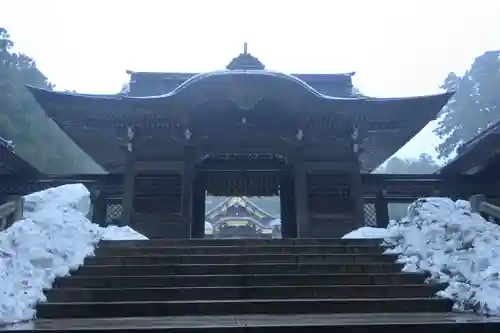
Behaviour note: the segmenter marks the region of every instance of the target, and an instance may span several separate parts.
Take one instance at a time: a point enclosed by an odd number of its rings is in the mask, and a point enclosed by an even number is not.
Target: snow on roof
[[[500,132],[500,119],[499,121],[493,124],[482,131],[472,138],[460,145],[456,152],[460,155],[468,151],[482,140],[489,135],[494,134],[499,134]]]
[[[2,137],[0,137],[0,146],[4,147],[11,151],[12,152],[14,152],[15,148],[15,144],[14,146],[13,141],[8,140]]]
[[[268,224],[269,227],[280,226],[281,226],[282,222],[281,224],[281,219],[275,219],[271,221]]]
[[[206,210],[205,216],[207,216],[211,214],[225,205],[231,198],[232,197],[229,197],[221,201],[214,206],[210,209],[207,212]]]
[[[488,136],[493,135],[500,134],[500,120],[479,133],[475,136],[459,145],[456,151],[457,153],[452,159],[441,168],[435,172],[437,173],[441,173],[445,172],[461,161],[464,156],[465,155],[474,151],[477,146],[482,144],[483,140],[485,140]],[[487,146],[484,148],[489,149]]]
[[[260,206],[253,202],[251,198],[245,197],[227,197],[227,198],[223,200],[216,205],[210,209],[205,213],[205,217],[210,215],[222,207],[230,202],[230,201],[236,199],[234,198],[238,198],[241,200],[246,204],[259,211],[260,211],[266,215],[272,217],[276,214],[272,214],[266,211],[260,207]],[[237,203],[236,201],[233,203]]]
[[[279,199],[276,198],[276,202],[270,202],[265,199],[270,199],[273,197],[243,197],[253,208],[258,210],[265,214],[266,215],[275,218],[281,214],[279,210],[279,204]],[[264,209],[263,206],[267,206]],[[278,208],[276,211],[274,208]],[[273,210],[272,212],[270,211]]]
[[[237,220],[238,221],[243,221],[250,222],[257,225],[258,227],[266,229],[271,227],[267,223],[263,223],[259,220],[251,217],[245,217],[233,216],[231,217],[226,217],[219,220],[214,224],[216,225],[223,224],[223,223]]]

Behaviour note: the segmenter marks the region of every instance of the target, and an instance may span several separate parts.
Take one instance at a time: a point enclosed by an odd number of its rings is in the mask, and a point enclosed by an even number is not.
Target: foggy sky
[[[245,41],[249,43],[249,52],[258,57],[268,68],[289,73],[333,73],[357,71],[353,82],[365,94],[378,97],[393,97],[430,94],[439,92],[439,87],[450,70],[462,74],[470,65],[475,57],[487,50],[500,49],[500,3],[491,0],[461,1],[437,0],[352,0],[348,1],[318,0],[255,0],[251,1],[229,0],[143,0],[139,1],[97,0],[1,0],[0,25],[8,29],[16,43],[16,50],[24,52],[35,59],[40,70],[60,89],[74,90],[84,93],[116,93],[128,79],[124,70],[153,71],[200,72],[222,69],[235,56],[241,52]],[[433,146],[437,143],[430,124],[402,151],[402,155],[417,155],[423,152],[433,153]]]

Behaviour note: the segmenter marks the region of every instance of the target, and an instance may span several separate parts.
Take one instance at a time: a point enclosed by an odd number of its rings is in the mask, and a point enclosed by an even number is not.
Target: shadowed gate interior
[[[282,227],[282,236],[286,238],[297,238],[297,229],[294,186],[293,169],[286,157],[279,154],[263,153],[220,153],[206,155],[195,167],[195,174],[193,185],[191,237],[200,238],[204,237],[206,195],[221,196],[231,196],[260,197],[279,196],[280,200]]]

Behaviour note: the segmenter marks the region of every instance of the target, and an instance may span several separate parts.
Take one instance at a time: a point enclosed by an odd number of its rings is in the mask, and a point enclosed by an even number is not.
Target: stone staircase
[[[96,257],[87,259],[85,265],[72,276],[58,279],[48,295],[48,301],[38,306],[36,330],[95,330],[193,332],[291,331],[306,329],[317,332],[334,329],[338,332],[399,331],[422,332],[437,325],[442,332],[457,332],[457,316],[471,328],[481,318],[451,314],[452,302],[432,296],[444,286],[424,284],[425,275],[403,272],[393,256],[384,254],[378,240],[346,240],[334,239],[262,240],[162,240],[103,242],[96,252]]]

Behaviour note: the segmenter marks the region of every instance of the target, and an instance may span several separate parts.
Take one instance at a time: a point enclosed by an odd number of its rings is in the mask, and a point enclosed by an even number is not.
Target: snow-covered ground
[[[454,300],[456,310],[472,310],[484,315],[500,316],[500,227],[483,219],[480,215],[471,212],[469,202],[460,200],[454,202],[447,198],[424,198],[416,201],[409,207],[407,216],[400,221],[391,221],[387,229],[367,228],[361,228],[343,236],[347,238],[383,238],[387,244],[391,246],[386,252],[399,254],[399,262],[406,264],[403,271],[414,272],[428,272],[432,275],[429,281],[447,282],[449,286],[443,291],[439,292],[439,296],[446,297]]]
[[[71,271],[82,265],[85,258],[93,255],[95,247],[100,240],[114,240],[147,239],[127,226],[123,228],[112,226],[103,229],[86,218],[90,208],[90,196],[88,190],[81,184],[76,184],[57,187],[26,196],[24,219],[15,223],[8,229],[0,233],[0,324],[13,323],[32,319],[35,315],[35,307],[38,302],[46,300],[43,290],[49,289],[56,277],[68,275]]]

